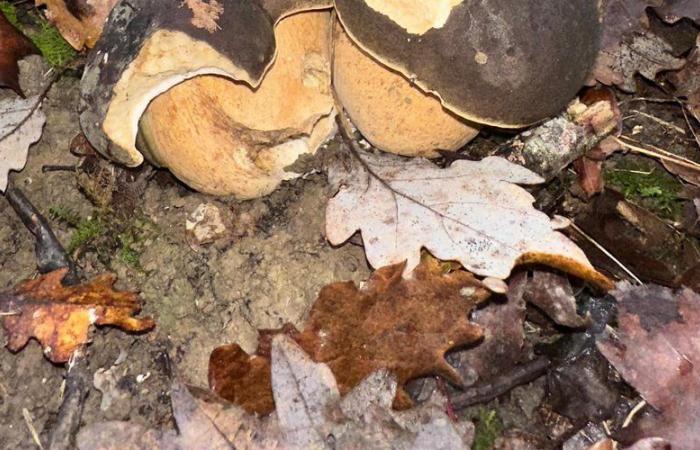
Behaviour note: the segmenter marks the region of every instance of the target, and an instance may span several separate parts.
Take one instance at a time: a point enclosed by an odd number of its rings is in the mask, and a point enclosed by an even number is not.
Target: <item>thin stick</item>
[[[671,162],[678,165],[695,170],[700,170],[700,164],[696,163],[690,163],[683,159],[679,157],[671,157],[657,151],[647,149],[634,145],[628,143],[616,137],[612,137],[616,142],[625,148],[634,152],[662,160]]]
[[[492,378],[487,382],[482,383],[467,389],[462,393],[450,398],[451,403],[454,409],[463,409],[472,405],[489,401],[506,393],[518,386],[532,381],[545,373],[552,363],[545,357],[540,357],[536,359],[520,365],[514,368],[511,372]]]
[[[29,412],[26,408],[22,408],[22,414],[25,422],[35,443],[39,448],[39,449],[44,450],[43,445],[35,428],[33,424],[33,420]]]
[[[34,235],[36,240],[35,249],[39,271],[45,273],[64,267],[69,267],[69,272],[63,280],[63,284],[75,284],[79,281],[78,268],[69,256],[52,230],[47,220],[34,206],[18,188],[11,184],[5,192],[5,196],[10,204],[29,231]]]
[[[657,117],[639,110],[631,109],[630,111],[647,118],[665,127],[673,130],[681,134],[686,135],[686,131],[680,127],[676,125],[661,119]]]
[[[643,400],[636,405],[635,406],[626,417],[623,423],[621,428],[625,428],[630,425],[633,419],[639,411],[647,405],[647,401]]]
[[[622,135],[620,138],[634,143],[646,146],[666,156],[684,161],[690,164],[695,164],[700,166],[700,163],[668,151],[652,144],[642,142],[636,139],[632,138],[628,136]]]
[[[635,281],[639,284],[643,286],[643,282],[629,269],[605,248],[574,223],[572,220],[569,226],[583,236],[586,239],[590,242],[610,259],[615,263],[624,271]]]

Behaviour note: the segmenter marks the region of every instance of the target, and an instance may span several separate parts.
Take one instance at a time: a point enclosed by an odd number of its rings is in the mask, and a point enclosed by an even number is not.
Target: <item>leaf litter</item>
[[[468,422],[453,423],[445,414],[441,405],[442,400],[437,397],[408,412],[395,412],[391,406],[397,387],[397,381],[385,370],[372,373],[342,399],[332,372],[326,364],[315,362],[288,336],[278,335],[271,342],[272,388],[276,406],[275,414],[262,419],[201,389],[189,388],[178,382],[171,388],[171,397],[178,433],[171,430],[149,430],[139,425],[128,422],[107,422],[95,424],[82,428],[76,441],[80,450],[103,449],[230,449],[385,449],[417,449],[432,448],[448,450],[469,448],[473,435],[473,426]]]
[[[443,274],[435,260],[429,260],[418,267],[412,280],[402,279],[403,264],[385,267],[374,272],[367,285],[360,289],[352,282],[333,283],[324,287],[311,310],[304,330],[300,332],[289,324],[280,330],[261,330],[259,347],[254,355],[248,355],[236,343],[217,348],[211,353],[209,369],[210,386],[216,393],[252,412],[269,413],[274,407],[270,366],[270,340],[277,334],[288,334],[314,361],[327,363],[336,378],[341,394],[345,394],[376,370],[385,369],[397,378],[398,388],[394,406],[406,409],[414,404],[403,388],[406,381],[428,375],[439,375],[458,385],[465,384],[458,373],[445,359],[445,353],[450,349],[477,342],[482,336],[482,329],[469,321],[470,310],[489,297],[489,292],[469,272],[459,271]]]
[[[519,185],[537,185],[544,180],[529,170],[498,157],[488,157],[478,161],[458,160],[445,170],[422,158],[407,160],[392,155],[357,152],[358,163],[348,171],[339,163],[328,171],[332,185],[339,187],[338,193],[329,201],[326,212],[326,236],[333,245],[344,244],[356,231],[360,230],[368,261],[375,268],[407,261],[405,273],[409,274],[418,265],[423,247],[440,260],[458,262],[476,275],[500,279],[507,278],[516,264],[539,262],[570,272],[601,287],[609,286],[609,281],[593,268],[583,252],[563,234],[557,231],[558,224],[543,213],[533,208],[534,197]]]

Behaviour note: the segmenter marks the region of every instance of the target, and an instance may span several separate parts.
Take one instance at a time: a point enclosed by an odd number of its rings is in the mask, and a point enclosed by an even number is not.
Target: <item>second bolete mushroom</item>
[[[422,97],[424,105],[435,99],[462,121],[463,138],[467,139],[466,126],[481,124],[504,128],[521,128],[545,119],[563,109],[583,84],[597,54],[600,26],[596,0],[524,0],[520,1],[488,0],[477,2],[462,0],[335,0],[335,7],[344,30],[358,49],[353,49],[342,31],[338,33],[334,81],[338,95],[358,129],[378,147],[404,154],[430,154],[442,146],[448,148],[461,142],[450,137],[460,128],[437,108],[417,107],[413,116],[404,112],[409,109],[396,101],[402,97],[408,102]],[[416,128],[405,133],[416,141],[414,147],[405,147],[391,125],[397,124],[398,129],[411,121]],[[395,80],[401,74],[404,84]]]
[[[304,154],[313,154],[335,131],[335,109],[331,91],[330,68],[330,13],[326,11],[309,11],[295,14],[281,20],[275,29],[278,51],[277,59],[257,89],[222,77],[202,76],[183,82],[153,100],[141,119],[142,150],[152,162],[168,168],[185,183],[199,191],[222,195],[232,194],[239,198],[254,198],[270,193],[281,181],[295,177],[294,173],[284,170]]]

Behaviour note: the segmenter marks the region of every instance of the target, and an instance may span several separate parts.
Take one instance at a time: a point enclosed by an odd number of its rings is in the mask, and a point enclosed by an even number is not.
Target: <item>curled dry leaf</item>
[[[92,48],[100,35],[105,22],[117,0],[36,0],[36,6],[46,5],[48,18],[57,28],[67,42],[77,50],[81,50],[85,47]]]
[[[18,77],[19,73],[18,61],[26,56],[39,53],[37,49],[31,41],[12,25],[4,15],[0,11],[0,53],[0,87],[4,87],[9,88],[22,95]],[[1,119],[3,114],[0,114]]]
[[[656,7],[664,5],[664,0],[603,0],[601,4],[603,19],[603,32],[601,40],[601,48],[592,73],[594,78],[607,85],[615,85],[628,92],[635,92],[634,76],[639,73],[652,81],[660,71],[680,69],[685,61],[674,56],[670,45],[648,29],[649,24],[646,12],[646,7]]]
[[[663,5],[655,9],[661,18],[668,23],[675,23],[684,18],[688,18],[700,24],[700,3],[695,0],[664,0]]]
[[[26,164],[29,146],[40,139],[46,118],[40,108],[38,95],[27,99],[15,98],[0,101],[0,192],[4,192],[7,187],[9,170],[22,170]]]
[[[333,283],[324,287],[312,309],[305,329],[301,333],[289,325],[281,330],[262,330],[256,355],[248,355],[236,344],[219,347],[210,355],[209,376],[211,388],[220,395],[252,412],[269,413],[274,407],[270,369],[270,342],[273,336],[280,333],[287,334],[307,352],[314,361],[327,363],[335,376],[341,394],[345,394],[371,373],[379,369],[388,369],[396,378],[399,386],[394,405],[401,409],[413,404],[402,388],[408,380],[432,374],[440,375],[457,384],[462,384],[461,378],[443,357],[448,350],[477,341],[482,337],[481,327],[470,323],[468,315],[474,306],[488,298],[489,292],[470,274],[461,270],[442,275],[435,261],[424,263],[416,269],[413,280],[402,279],[403,264],[382,268],[375,272],[365,288],[358,289],[353,282]]]
[[[603,354],[620,373],[655,410],[650,412],[634,422],[626,438],[632,441],[649,437],[661,437],[670,442],[674,450],[694,450],[700,448],[700,349],[700,295],[686,288],[675,293],[669,289],[657,285],[633,286],[628,283],[620,283],[613,293],[619,305],[619,329],[598,341],[598,347]]]
[[[385,371],[373,373],[341,400],[338,387],[327,365],[313,362],[295,343],[285,336],[278,336],[271,342],[273,390],[277,406],[276,413],[263,419],[247,414],[240,408],[202,389],[190,388],[176,382],[171,390],[171,400],[178,433],[171,430],[150,430],[130,422],[107,422],[92,424],[82,429],[77,436],[77,445],[80,450],[137,448],[145,450],[152,450],[164,448],[198,450],[239,448],[252,450],[297,449],[393,449],[400,450],[434,448],[459,450],[470,447],[473,436],[473,426],[470,422],[452,423],[435,398],[408,412],[393,412],[391,406],[397,387],[396,381]]]
[[[41,343],[45,354],[52,362],[59,363],[67,362],[75,350],[89,341],[88,335],[91,325],[112,325],[128,331],[139,332],[153,328],[154,322],[149,318],[136,318],[132,316],[140,311],[137,294],[132,292],[116,291],[112,287],[116,280],[113,274],[102,274],[83,284],[72,286],[62,286],[61,281],[69,270],[64,267],[33,280],[24,281],[10,291],[0,293],[0,306],[3,312],[10,314],[3,320],[7,336],[7,347],[12,351],[19,351],[26,345],[30,338],[34,337]]]
[[[681,96],[686,98],[686,106],[696,119],[700,122],[700,32],[696,41],[696,47],[687,58],[687,62],[683,69],[671,75],[670,79],[676,88],[676,95]]]
[[[357,231],[361,231],[367,259],[374,268],[407,261],[405,274],[409,274],[418,265],[422,247],[441,260],[458,261],[468,270],[480,276],[506,279],[517,263],[542,263],[576,275],[603,288],[610,288],[610,281],[593,268],[582,251],[566,237],[555,230],[555,225],[547,215],[533,208],[534,197],[517,184],[534,185],[543,181],[533,172],[499,157],[488,157],[478,162],[459,160],[444,170],[421,158],[407,160],[391,155],[358,154],[360,161],[348,171],[339,164],[331,168],[329,175],[334,185],[340,186],[339,192],[329,201],[326,212],[326,236],[334,246],[343,243]]]

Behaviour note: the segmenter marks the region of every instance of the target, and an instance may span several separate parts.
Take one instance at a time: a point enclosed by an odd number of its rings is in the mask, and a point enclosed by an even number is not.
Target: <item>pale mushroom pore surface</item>
[[[300,155],[312,153],[335,132],[335,112],[330,83],[330,13],[326,11],[296,13],[280,21],[275,30],[278,46],[277,58],[258,88],[253,90],[248,85],[217,76],[200,76],[181,83],[153,100],[141,120],[141,131],[146,143],[145,153],[154,162],[168,168],[180,179],[197,190],[218,195],[234,195],[240,198],[254,198],[271,192],[284,180],[298,176],[283,169],[294,163]]]
[[[465,0],[365,0],[366,4],[378,12],[386,16],[405,29],[409,33],[419,35],[423,34],[433,28],[441,28],[446,23],[453,8]]]
[[[419,89],[400,74],[386,67],[367,54],[351,41],[340,24],[336,23],[335,29],[334,70],[334,86],[338,97],[355,125],[369,142],[379,149],[400,155],[434,157],[438,156],[437,150],[457,150],[476,136],[479,132],[475,125],[468,123],[445,109],[438,98]]]

